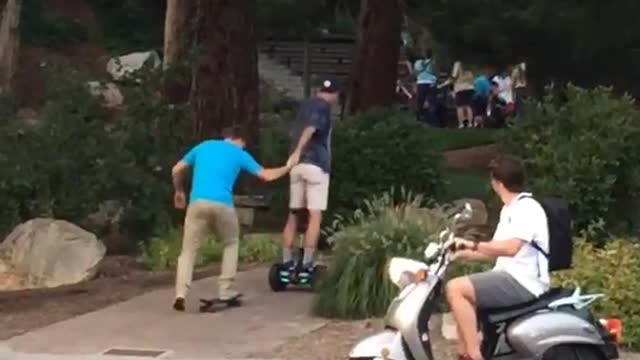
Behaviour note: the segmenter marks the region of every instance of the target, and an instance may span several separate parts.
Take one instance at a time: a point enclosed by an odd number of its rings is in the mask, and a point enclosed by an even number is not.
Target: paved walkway
[[[3,353],[0,343],[0,360],[17,359],[23,360],[58,359],[58,357],[45,357],[26,354],[82,355],[78,357],[62,357],[66,359],[87,360],[112,348],[167,351],[162,357],[169,359],[182,359],[251,358],[253,354],[268,351],[284,343],[290,338],[316,329],[326,324],[325,320],[312,318],[308,315],[312,294],[302,291],[290,291],[282,293],[272,293],[267,284],[267,269],[259,268],[239,274],[237,281],[239,289],[245,294],[243,307],[226,309],[215,314],[202,314],[197,311],[199,296],[212,297],[215,284],[214,279],[206,279],[195,283],[191,291],[186,313],[178,313],[172,310],[173,289],[154,291],[122,303],[88,314],[52,325],[8,340],[5,345],[18,354]],[[126,360],[125,356],[118,356],[113,359]],[[100,355],[101,360],[108,358]]]

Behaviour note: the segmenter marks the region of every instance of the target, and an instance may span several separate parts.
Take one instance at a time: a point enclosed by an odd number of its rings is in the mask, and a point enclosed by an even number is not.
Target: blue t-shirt
[[[251,155],[239,146],[224,140],[209,140],[201,143],[188,152],[181,161],[193,167],[193,177],[190,198],[190,202],[204,200],[223,204],[234,208],[233,193],[234,186],[241,169],[253,175],[257,175],[262,171],[262,167],[257,163]]]
[[[312,126],[316,129],[311,138],[302,152],[300,162],[316,165],[321,168],[324,172],[329,173],[331,165],[331,153],[330,148],[332,127],[331,114],[331,105],[326,101],[319,97],[315,97],[306,100],[302,103],[293,128],[291,150],[295,149],[303,131],[307,126]]]
[[[483,75],[481,75],[476,78],[474,82],[474,92],[476,97],[488,98],[490,93],[491,87],[491,83],[487,77]]]
[[[416,61],[414,65],[414,69],[417,73],[417,77],[416,82],[418,84],[436,84],[437,79],[434,68],[432,59],[422,59]]]

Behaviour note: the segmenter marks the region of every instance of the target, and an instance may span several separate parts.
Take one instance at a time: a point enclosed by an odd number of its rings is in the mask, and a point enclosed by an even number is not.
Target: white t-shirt
[[[548,290],[550,282],[547,257],[531,245],[532,240],[547,253],[549,252],[549,236],[546,213],[540,204],[532,198],[525,196],[532,196],[528,193],[521,193],[511,203],[503,206],[500,215],[500,219],[493,239],[497,241],[517,238],[527,242],[514,257],[498,257],[494,270],[505,271],[515,278],[519,283],[533,294],[539,296]]]
[[[513,96],[513,92],[512,88],[513,84],[511,77],[507,76],[503,77],[496,75],[492,80],[498,84],[498,95],[501,99],[507,103],[511,103],[514,101]]]

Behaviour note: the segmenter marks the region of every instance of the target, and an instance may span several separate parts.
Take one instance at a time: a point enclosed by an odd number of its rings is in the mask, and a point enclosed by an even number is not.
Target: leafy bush
[[[429,129],[416,122],[414,118],[392,110],[376,110],[338,123],[332,138],[332,166],[329,210],[339,213],[355,209],[360,205],[362,200],[385,191],[393,187],[402,187],[433,198],[443,188],[442,169],[443,155],[432,143],[428,133]]]
[[[125,111],[114,113],[104,108],[99,99],[91,96],[80,74],[54,68],[49,84],[47,104],[42,113],[41,124],[36,127],[28,127],[12,120],[0,126],[0,163],[6,175],[0,181],[0,200],[5,205],[0,210],[0,233],[5,233],[18,223],[39,216],[48,216],[67,220],[90,227],[87,216],[95,211],[106,201],[115,201],[125,209],[119,227],[125,232],[125,237],[143,239],[174,220],[177,213],[170,208],[171,190],[169,170],[187,145],[180,125],[184,115],[183,108],[163,105],[155,91],[159,77],[151,74],[142,76],[142,85],[125,85],[121,87],[128,102]]]
[[[576,242],[574,258],[574,269],[557,274],[553,279],[554,284],[572,287],[580,286],[583,293],[601,293],[606,296],[593,304],[594,313],[601,317],[616,317],[622,319],[624,327],[624,340],[626,346],[636,349],[640,348],[640,300],[638,296],[640,292],[640,284],[637,280],[640,276],[640,244],[624,239],[609,239],[603,248],[598,248],[583,239]]]
[[[164,236],[153,237],[147,244],[141,243],[140,248],[143,262],[147,268],[153,271],[162,271],[175,269],[177,265],[177,261],[182,249],[182,229],[170,227]],[[212,239],[208,239],[200,245],[195,262],[195,267],[198,267],[220,261],[222,257],[223,248],[221,244]]]
[[[139,246],[142,256],[142,260],[146,267],[153,271],[164,271],[176,269],[177,261],[182,249],[182,229],[177,227],[169,227],[167,231],[161,236],[152,237],[147,243],[141,242]],[[254,237],[249,240],[241,240],[239,251],[239,260],[243,262],[250,262],[267,263],[272,262],[280,256],[280,247],[271,237],[265,236],[263,237]],[[195,263],[196,267],[204,266],[221,261],[225,244],[211,237],[205,240],[201,245],[198,251]]]
[[[420,196],[405,195],[400,197],[405,200],[399,202],[393,201],[396,196],[392,193],[388,193],[364,202],[364,208],[355,211],[350,219],[338,219],[333,225],[331,241],[335,243],[333,260],[314,300],[313,311],[316,315],[327,317],[350,318],[363,318],[383,315],[397,290],[387,277],[387,263],[391,257],[398,256],[421,259],[423,250],[429,241],[437,238],[438,234],[445,227],[449,209],[442,207],[426,208],[422,207],[424,203]]]
[[[578,230],[599,219],[612,220],[622,213],[615,207],[637,197],[640,189],[640,154],[637,150],[637,145],[640,141],[640,113],[629,96],[616,97],[609,88],[584,89],[570,86],[555,95],[550,93],[539,103],[529,103],[525,118],[504,135],[503,141],[509,151],[519,155],[526,159],[533,188],[537,193],[563,196],[570,201],[576,212],[575,219]]]
[[[22,6],[21,23],[20,27],[21,37],[25,44],[36,46],[42,46],[52,48],[57,48],[83,42],[88,39],[87,29],[77,22],[67,18],[48,16],[44,14],[44,0],[25,0]]]

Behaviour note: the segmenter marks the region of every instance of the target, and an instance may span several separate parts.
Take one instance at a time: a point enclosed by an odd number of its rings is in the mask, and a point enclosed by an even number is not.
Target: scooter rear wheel
[[[545,352],[543,356],[543,360],[607,360],[600,350],[595,347],[582,345],[559,345],[552,348]]]

